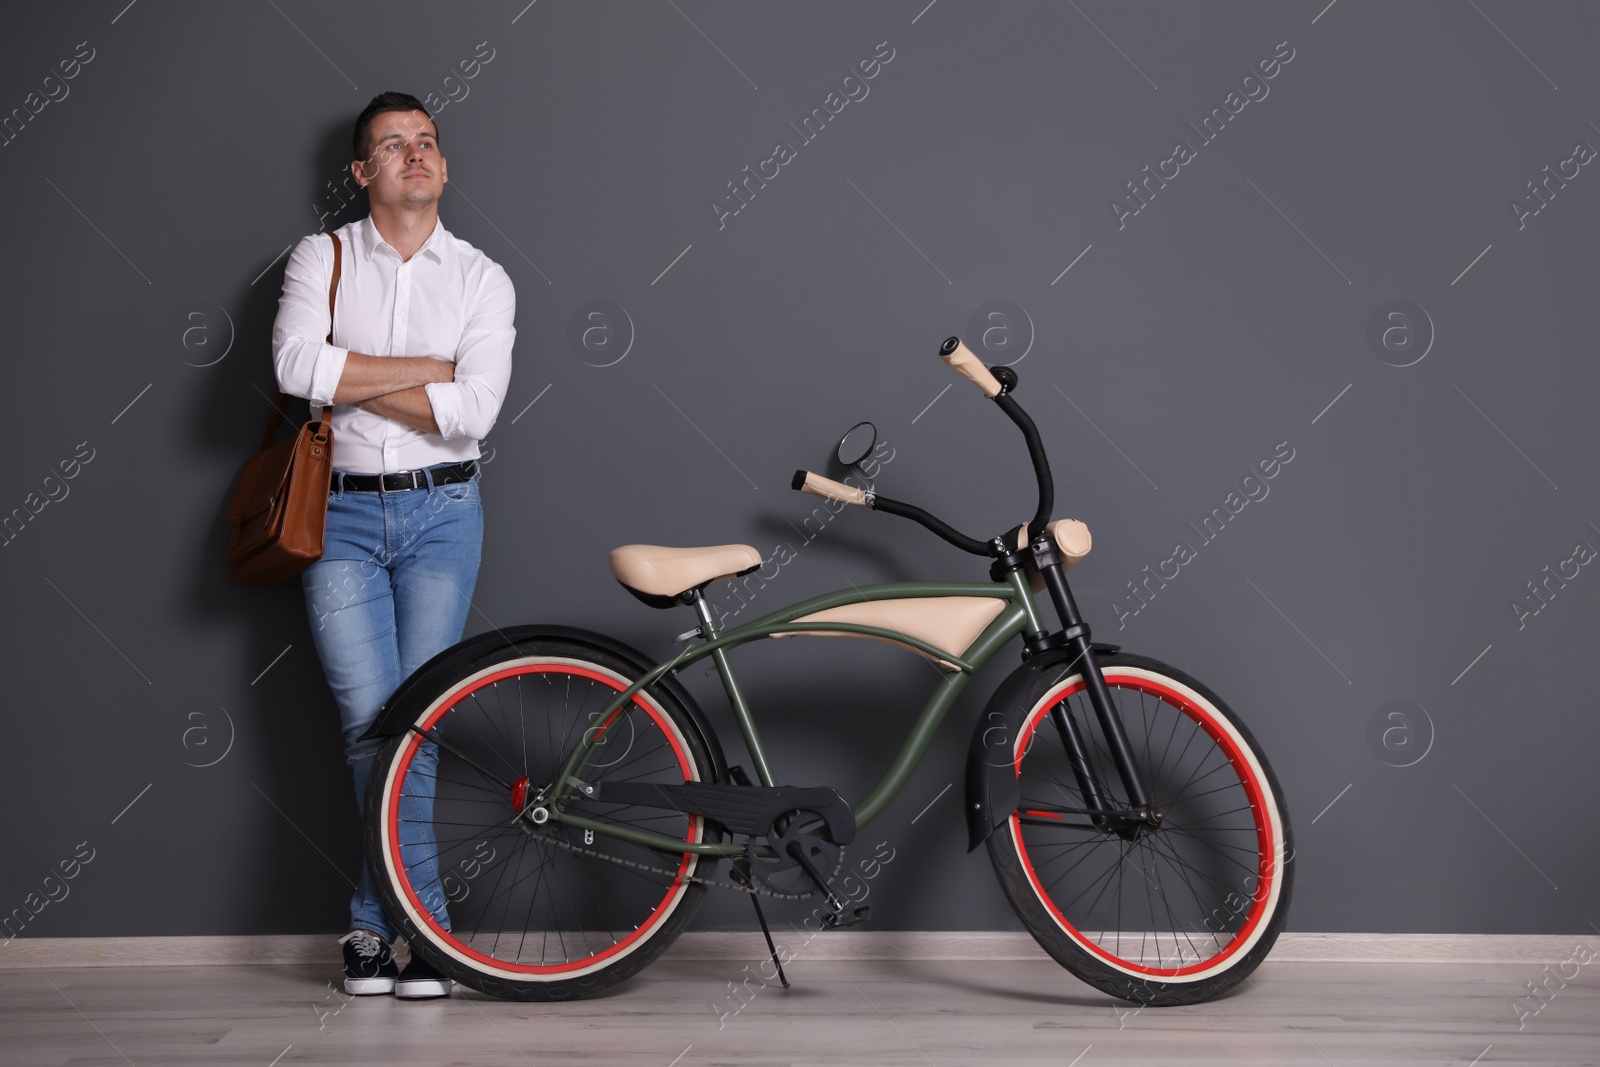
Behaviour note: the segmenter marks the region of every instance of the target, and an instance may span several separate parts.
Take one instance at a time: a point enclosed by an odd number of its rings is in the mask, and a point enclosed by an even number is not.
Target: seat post
[[[710,607],[703,594],[703,589],[698,587],[688,593],[689,602],[694,608],[701,621],[701,632],[707,641],[714,639],[718,633]]]

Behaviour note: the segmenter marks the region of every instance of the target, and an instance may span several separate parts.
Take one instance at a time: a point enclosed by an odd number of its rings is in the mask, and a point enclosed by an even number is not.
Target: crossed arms
[[[273,357],[278,383],[286,393],[308,399],[316,408],[349,403],[417,430],[449,440],[460,437],[483,441],[495,422],[509,384],[514,327],[515,293],[506,272],[491,262],[468,261],[465,275],[446,281],[467,308],[453,355],[421,356],[371,356],[323,342],[329,328],[327,281],[331,267],[331,243],[313,238],[304,239],[291,253],[285,274],[284,290],[273,331]]]
[[[332,399],[335,404],[355,404],[364,409],[395,420],[420,431],[437,435],[441,434],[425,385],[432,383],[449,383],[455,381],[455,364],[430,357],[376,357],[352,352],[347,353],[342,373]]]

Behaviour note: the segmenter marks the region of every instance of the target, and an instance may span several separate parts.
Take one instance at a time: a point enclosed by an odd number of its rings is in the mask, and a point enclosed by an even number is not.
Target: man
[[[407,94],[382,93],[361,112],[354,127],[352,174],[369,195],[370,216],[338,229],[341,251],[332,345],[323,340],[329,332],[328,290],[335,262],[333,241],[321,234],[303,238],[291,254],[273,333],[273,360],[280,388],[332,412],[333,464],[323,555],[301,576],[314,642],[340,713],[342,734],[360,809],[378,743],[358,741],[400,682],[435,654],[461,639],[481,558],[482,520],[476,458],[505,398],[511,370],[515,297],[505,270],[443,228],[436,209],[448,175],[435,124],[419,101]],[[398,975],[388,946],[394,935],[364,864],[344,945],[345,987],[350,994],[392,993],[402,997],[448,996],[452,985],[417,956]],[[448,928],[431,829],[431,796],[412,799],[421,836],[412,842],[414,883],[425,906]]]

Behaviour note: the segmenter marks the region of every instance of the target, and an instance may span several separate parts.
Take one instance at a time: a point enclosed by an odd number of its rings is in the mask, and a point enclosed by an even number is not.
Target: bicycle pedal
[[[822,923],[824,929],[834,929],[856,925],[870,920],[871,906],[863,905],[851,910],[848,916],[842,912],[829,912],[823,916]]]

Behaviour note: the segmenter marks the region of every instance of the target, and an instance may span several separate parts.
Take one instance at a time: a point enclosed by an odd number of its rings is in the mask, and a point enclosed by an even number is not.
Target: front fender
[[[455,673],[490,655],[496,655],[508,646],[539,639],[556,639],[586,643],[628,662],[640,675],[652,668],[652,660],[634,648],[600,633],[578,628],[556,625],[523,625],[483,633],[467,639],[437,654],[405,680],[384,704],[372,725],[362,736],[361,740],[385,738],[404,733],[416,712],[415,701],[423,695],[420,691],[421,680],[444,668]],[[726,781],[725,757],[698,704],[676,679],[669,676],[661,679],[646,690],[667,695],[685,710],[711,762],[715,781]]]
[[[1014,741],[1030,708],[1024,702],[1024,695],[1043,674],[1058,673],[1072,665],[1075,654],[1070,648],[1058,648],[1032,657],[1005,679],[994,693],[976,725],[970,746],[966,772],[967,802],[965,807],[969,833],[969,853],[985,842],[993,832],[1011,816],[1020,801],[1020,788],[1014,760]],[[1095,643],[1092,647],[1093,654],[1102,655],[1118,651],[1118,646]]]

